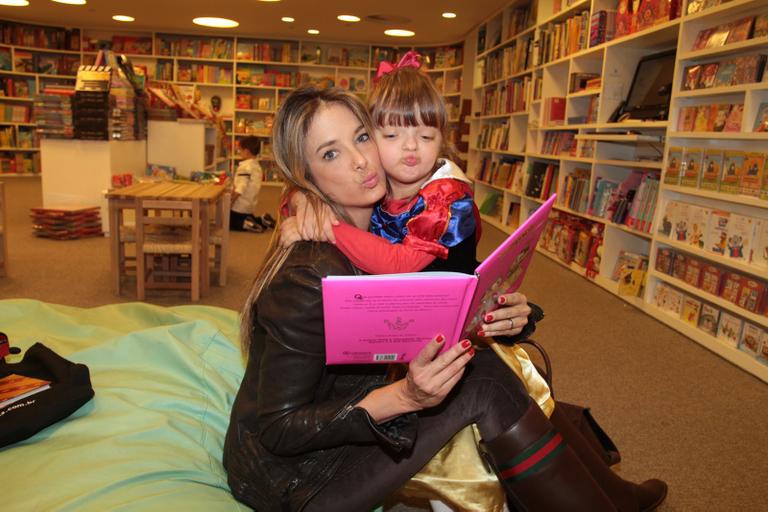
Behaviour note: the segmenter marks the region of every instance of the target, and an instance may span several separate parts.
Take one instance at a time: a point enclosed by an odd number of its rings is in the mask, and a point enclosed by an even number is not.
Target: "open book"
[[[498,294],[514,292],[519,288],[547,220],[556,196],[552,196],[478,266],[474,275],[452,272],[430,272],[357,276],[328,276],[322,280],[327,364],[348,364],[408,362],[436,335],[442,334],[446,337],[445,348],[454,345],[466,334],[478,330],[484,313],[497,308],[495,299]]]

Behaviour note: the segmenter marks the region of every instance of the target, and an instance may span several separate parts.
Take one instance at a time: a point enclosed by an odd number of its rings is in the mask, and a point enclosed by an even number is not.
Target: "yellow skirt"
[[[400,489],[398,494],[406,497],[439,500],[455,510],[485,512],[501,512],[506,500],[504,491],[496,476],[480,456],[478,446],[480,436],[477,427],[473,424],[458,432],[435,456],[425,467]],[[491,340],[489,344],[497,354],[523,382],[530,396],[541,408],[548,417],[552,414],[554,403],[547,383],[538,372],[525,350],[518,346],[507,346]]]

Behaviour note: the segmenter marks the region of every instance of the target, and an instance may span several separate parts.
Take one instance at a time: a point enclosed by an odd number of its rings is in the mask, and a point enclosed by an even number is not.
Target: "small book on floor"
[[[556,197],[554,194],[511,235],[480,264],[473,275],[454,272],[430,272],[357,276],[328,276],[322,280],[326,349],[326,364],[400,363],[410,361],[432,339],[439,334],[445,335],[445,349],[454,345],[468,333],[477,331],[483,322],[481,315],[496,308],[496,298],[499,294],[515,292],[521,284]]]
[[[0,379],[0,410],[12,404],[35,394],[46,390],[50,388],[50,381],[14,374],[10,374]]]

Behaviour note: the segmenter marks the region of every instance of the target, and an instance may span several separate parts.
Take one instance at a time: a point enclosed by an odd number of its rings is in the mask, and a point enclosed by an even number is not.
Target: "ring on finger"
[[[510,325],[510,330],[513,330],[515,327],[514,319],[509,319]]]

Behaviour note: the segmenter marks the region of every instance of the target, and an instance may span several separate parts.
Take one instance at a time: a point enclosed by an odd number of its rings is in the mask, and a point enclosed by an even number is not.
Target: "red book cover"
[[[702,273],[701,277],[700,286],[702,290],[713,295],[718,296],[720,292],[720,288],[723,275],[723,271],[721,268],[714,265],[705,264],[702,269]]]
[[[735,304],[737,304],[740,292],[743,285],[743,276],[732,272],[727,272],[723,279],[721,297],[726,300]]]
[[[704,265],[700,260],[693,258],[689,258],[687,264],[684,277],[684,281],[689,284],[699,289],[701,283],[702,269]]]
[[[752,278],[745,277],[742,281],[742,285],[738,297],[737,305],[745,309],[754,313],[759,313],[766,295],[766,284]]]

